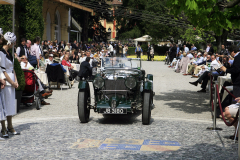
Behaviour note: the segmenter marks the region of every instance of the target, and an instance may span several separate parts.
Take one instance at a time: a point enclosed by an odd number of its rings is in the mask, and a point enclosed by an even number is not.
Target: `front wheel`
[[[150,107],[151,101],[151,94],[147,92],[145,92],[144,95],[143,103],[142,114],[142,124],[147,125],[151,124],[150,123],[151,115],[151,105]]]
[[[90,113],[90,109],[88,107],[88,101],[90,97],[89,93],[86,91],[79,91],[78,98],[78,112],[79,118],[82,123],[87,123],[89,121]]]

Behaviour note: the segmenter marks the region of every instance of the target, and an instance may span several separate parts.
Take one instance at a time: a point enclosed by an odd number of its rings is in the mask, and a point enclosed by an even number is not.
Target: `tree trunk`
[[[88,41],[88,33],[89,19],[89,13],[85,11],[83,15],[85,18],[84,19],[83,28],[82,37],[82,41],[87,43]]]
[[[227,31],[224,29],[223,28],[223,32],[221,36],[215,36],[216,40],[217,47],[217,51],[214,52],[219,53],[220,53],[221,49],[222,44],[223,45],[226,45],[227,38],[228,32],[229,31]]]

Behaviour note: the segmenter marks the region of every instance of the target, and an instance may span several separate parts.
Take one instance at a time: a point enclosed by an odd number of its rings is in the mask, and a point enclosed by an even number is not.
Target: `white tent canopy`
[[[0,4],[10,5],[14,5],[15,4],[15,0],[0,0]]]
[[[138,42],[149,42],[149,44],[152,39],[152,37],[148,35],[144,35],[144,36],[134,39],[136,47],[138,44]]]
[[[134,41],[141,42],[148,42],[152,40],[151,36],[147,35],[144,35],[144,36],[134,39]]]

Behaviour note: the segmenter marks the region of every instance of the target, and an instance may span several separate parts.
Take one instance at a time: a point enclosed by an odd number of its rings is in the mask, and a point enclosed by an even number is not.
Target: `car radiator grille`
[[[124,81],[125,83],[125,79],[117,79],[119,80],[114,81],[116,80],[105,80],[105,90],[127,90],[129,89],[125,86]],[[108,98],[112,98],[110,97],[115,96],[115,91],[105,91],[104,94],[106,94]],[[124,91],[116,91],[116,94],[119,98],[119,96],[124,95],[125,97],[127,96],[127,92],[126,91],[122,92]]]

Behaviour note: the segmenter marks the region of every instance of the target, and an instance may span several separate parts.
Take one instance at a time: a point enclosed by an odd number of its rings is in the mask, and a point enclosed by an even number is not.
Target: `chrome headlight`
[[[104,79],[101,77],[96,77],[93,82],[94,87],[98,88],[102,88],[104,85]]]
[[[127,77],[125,81],[126,88],[127,87],[130,89],[134,88],[134,86],[135,88],[137,83],[135,78],[133,77]]]

